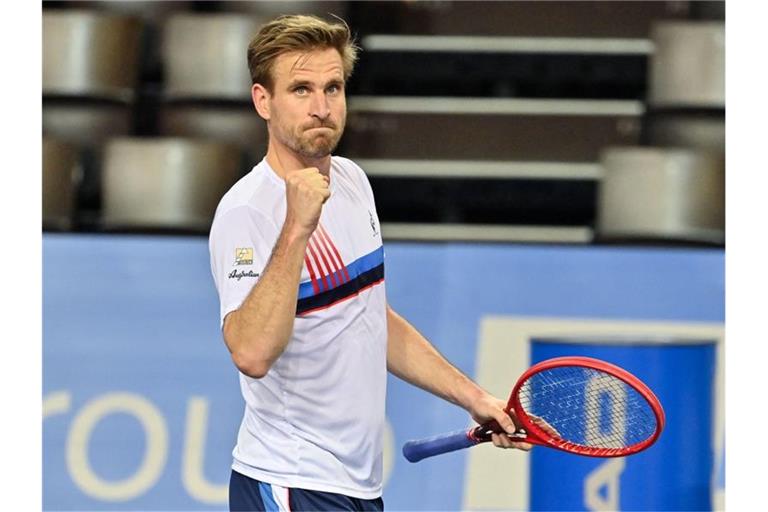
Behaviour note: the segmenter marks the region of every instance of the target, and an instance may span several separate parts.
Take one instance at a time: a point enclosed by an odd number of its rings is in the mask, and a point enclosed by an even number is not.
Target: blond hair
[[[252,83],[259,83],[272,92],[274,83],[273,71],[275,59],[282,54],[295,51],[304,52],[320,49],[333,48],[337,50],[342,58],[344,77],[345,81],[351,75],[357,58],[359,49],[353,41],[349,27],[341,18],[337,18],[340,23],[330,23],[316,16],[304,15],[283,15],[264,25],[250,42],[247,52],[247,57]]]

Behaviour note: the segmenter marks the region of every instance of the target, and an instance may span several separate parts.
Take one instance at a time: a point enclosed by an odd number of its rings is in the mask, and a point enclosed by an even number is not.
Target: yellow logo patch
[[[235,265],[249,265],[253,264],[253,248],[236,248]]]

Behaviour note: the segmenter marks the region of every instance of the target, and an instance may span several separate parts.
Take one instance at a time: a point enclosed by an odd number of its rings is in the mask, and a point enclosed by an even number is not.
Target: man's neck
[[[311,159],[305,158],[288,149],[276,144],[270,142],[266,156],[267,162],[278,175],[284,179],[289,172],[300,169],[314,167],[318,168],[321,173],[326,176],[330,176],[331,156],[329,155],[315,159]]]

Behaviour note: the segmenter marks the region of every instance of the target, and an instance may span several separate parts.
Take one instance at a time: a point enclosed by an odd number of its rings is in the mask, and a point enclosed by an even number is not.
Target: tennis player
[[[217,208],[210,235],[211,268],[219,295],[223,337],[239,372],[245,410],[234,451],[229,497],[231,510],[382,510],[382,445],[387,371],[465,409],[479,423],[495,419],[510,435],[516,429],[512,418],[503,410],[506,402],[493,397],[449,363],[417,330],[387,304],[384,275],[384,253],[373,193],[363,170],[351,160],[332,154],[343,132],[346,119],[345,88],[358,54],[347,25],[342,21],[330,23],[311,16],[282,16],[262,27],[249,45],[247,57],[252,79],[252,100],[258,114],[266,121],[269,137],[267,156],[227,192]],[[506,435],[493,435],[496,447],[529,450],[530,444],[512,442]]]

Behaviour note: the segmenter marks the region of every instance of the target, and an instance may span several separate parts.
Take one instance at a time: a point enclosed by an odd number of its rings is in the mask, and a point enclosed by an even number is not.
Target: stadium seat
[[[602,152],[601,160],[605,173],[600,187],[598,203],[598,232],[601,239],[639,240],[650,239],[719,243],[724,242],[724,160],[721,154],[698,150],[646,147],[611,147]]]
[[[42,144],[42,220],[44,229],[65,230],[69,229],[73,226],[76,203],[77,186],[81,176],[80,160],[78,151],[75,146],[44,136]]]
[[[267,145],[267,132],[265,122],[260,118],[251,105],[238,103],[234,104],[206,104],[198,102],[194,104],[171,104],[162,106],[160,112],[160,132],[165,136],[171,136],[205,138],[238,145],[248,156],[249,160],[259,159],[266,153]]]
[[[651,63],[650,82],[650,104],[659,107],[725,108],[725,31],[724,22],[710,21],[698,21],[676,22],[665,21],[654,24],[651,33],[655,48]]]
[[[43,10],[43,68],[42,129],[43,135],[77,147],[82,168],[82,180],[78,193],[76,218],[81,221],[83,210],[98,209],[100,183],[99,161],[103,144],[112,137],[132,134],[134,122],[134,107],[138,94],[141,41],[144,26],[138,17],[88,8]]]
[[[131,135],[133,126],[133,111],[131,106],[116,102],[95,102],[84,100],[50,100],[44,99],[42,113],[43,135],[74,146],[79,152],[82,173],[78,191],[77,209],[75,222],[79,229],[87,229],[96,223],[101,203],[101,166],[104,144],[112,138]]]
[[[266,150],[266,127],[253,108],[250,95],[251,81],[246,58],[248,44],[266,18],[254,15],[255,9],[244,14],[222,13],[179,13],[172,16],[166,25],[164,33],[164,57],[166,76],[162,103],[158,107],[158,128],[160,135],[172,137],[201,137],[237,145],[245,152],[249,161],[261,158]]]
[[[165,74],[164,95],[167,100],[196,99],[249,101],[251,81],[246,61],[246,53],[249,42],[264,20],[253,16],[213,13],[179,13],[170,17],[165,28],[163,53]]]
[[[43,96],[60,96],[128,102],[133,100],[137,78],[142,24],[137,18],[113,15],[92,11],[68,10],[43,10]]]
[[[221,197],[241,175],[241,154],[235,146],[201,140],[174,138],[120,138],[110,142],[106,147],[104,161],[102,226],[107,230],[138,229],[180,230],[202,232],[209,228],[216,207]]]
[[[162,30],[168,18],[176,13],[192,10],[198,2],[183,0],[164,1],[150,0],[139,0],[79,1],[65,2],[77,9],[87,9],[115,15],[130,16],[140,19],[143,25],[141,54],[140,59],[140,75],[142,79],[152,81],[159,80],[162,67],[161,49],[162,45]]]
[[[76,145],[82,148],[96,148],[111,138],[118,136],[122,136],[131,134],[133,112],[130,106],[114,103],[67,102],[53,101],[44,101],[42,112],[43,128],[43,133]]]
[[[652,56],[648,80],[649,96],[649,114],[646,119],[646,140],[655,147],[686,148],[710,151],[722,157],[725,151],[725,47],[724,21],[705,21],[664,21],[655,23],[651,33],[655,49]],[[714,8],[724,9],[724,5],[718,2],[712,2]]]

